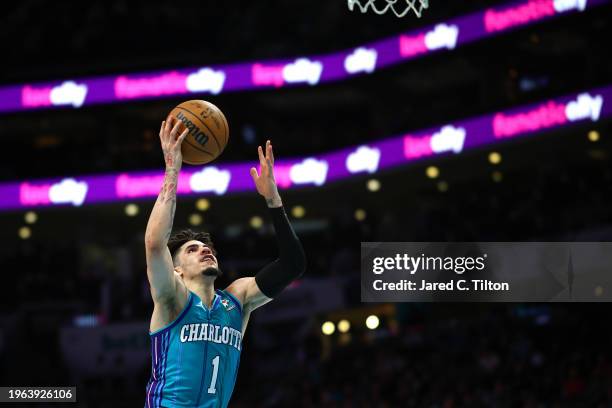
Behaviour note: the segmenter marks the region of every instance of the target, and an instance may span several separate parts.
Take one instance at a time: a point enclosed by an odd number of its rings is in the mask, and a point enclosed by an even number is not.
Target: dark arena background
[[[211,1],[151,2],[118,0],[81,2],[28,0],[4,4],[0,20],[2,58],[0,83],[0,217],[2,289],[0,316],[0,386],[76,386],[78,403],[22,403],[13,406],[143,407],[151,363],[148,327],[153,307],[145,267],[144,230],[161,184],[164,163],[157,133],[161,122],[175,105],[191,98],[211,101],[225,113],[230,127],[229,144],[219,159],[206,166],[183,166],[193,181],[178,196],[174,227],[211,231],[225,275],[218,285],[221,289],[238,277],[251,276],[278,255],[264,200],[255,192],[245,166],[257,165],[257,146],[271,138],[278,164],[277,180],[289,216],[309,260],[306,274],[273,302],[254,312],[247,331],[231,407],[612,407],[611,309],[607,303],[362,303],[360,296],[360,241],[612,241],[612,106],[611,1],[591,0],[454,1],[432,0],[420,19],[411,12],[401,18],[349,10],[345,1],[215,2]]]

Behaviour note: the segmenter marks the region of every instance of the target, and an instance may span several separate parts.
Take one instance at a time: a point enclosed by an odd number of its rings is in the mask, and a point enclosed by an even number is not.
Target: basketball
[[[192,165],[200,165],[208,163],[217,158],[223,151],[228,143],[229,133],[229,128],[225,116],[218,107],[211,103],[203,100],[189,100],[178,105],[170,112],[169,116],[173,117],[181,122],[179,134],[186,128],[190,130],[183,142],[181,147],[183,162]]]

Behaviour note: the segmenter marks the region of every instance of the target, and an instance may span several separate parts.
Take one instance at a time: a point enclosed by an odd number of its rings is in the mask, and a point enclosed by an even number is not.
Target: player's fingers
[[[180,121],[176,121],[176,122],[172,128],[170,135],[171,136],[171,140],[174,141],[176,140],[181,123]]]
[[[165,124],[164,134],[167,135],[168,135],[172,127],[173,119],[175,119],[171,116],[169,116],[166,121]]]
[[[189,132],[189,129],[184,129],[181,133],[173,143],[173,145],[176,149],[176,146],[180,146],[185,138]]]
[[[265,159],[263,153],[262,147],[260,146],[258,146],[258,153],[260,164],[263,167],[265,163]]]
[[[273,176],[273,168],[272,164],[271,159],[268,158],[267,161],[267,176]]]
[[[267,158],[270,162],[269,165],[273,165],[274,163],[274,159],[273,154],[271,141],[269,140],[267,140],[266,147],[266,160]]]
[[[185,128],[181,134],[180,134],[178,138],[177,143],[181,144],[186,137],[189,133],[189,129],[187,128]]]
[[[159,132],[160,139],[162,137],[165,126],[166,121],[162,121],[161,126]]]
[[[255,167],[252,167],[250,170],[250,174],[254,181],[256,182],[258,178],[258,176],[257,171]]]

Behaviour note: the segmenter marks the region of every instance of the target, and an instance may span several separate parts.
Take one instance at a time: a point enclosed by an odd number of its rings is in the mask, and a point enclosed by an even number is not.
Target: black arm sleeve
[[[263,294],[270,298],[277,296],[280,292],[294,280],[303,275],[306,265],[305,255],[301,244],[288,220],[287,216],[283,207],[277,208],[269,208],[276,234],[279,255],[278,259],[267,265],[255,275],[255,280],[259,288]]]

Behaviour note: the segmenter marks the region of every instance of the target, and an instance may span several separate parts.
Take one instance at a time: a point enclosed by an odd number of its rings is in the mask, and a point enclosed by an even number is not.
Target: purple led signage
[[[264,88],[277,88],[291,86],[313,86],[322,83],[348,79],[355,75],[370,74],[377,70],[442,50],[452,50],[461,45],[519,27],[563,14],[583,11],[588,8],[612,2],[611,0],[522,0],[508,3],[434,25],[332,54],[303,57],[294,60],[258,61],[221,66],[201,67],[135,74],[74,79],[65,81],[0,87],[0,112],[62,107],[78,108],[88,105],[121,102],[144,99],[209,94]]]
[[[384,169],[405,165],[420,159],[445,154],[458,154],[468,149],[522,136],[534,135],[543,131],[582,122],[596,122],[603,118],[612,116],[612,85],[531,105],[460,121],[451,122],[429,129],[409,133],[370,143],[316,156],[276,161],[275,174],[280,189],[286,189],[307,186],[322,186],[327,183],[359,175],[376,173]],[[94,203],[127,201],[137,199],[153,199],[158,195],[163,179],[163,171],[147,171],[94,176],[66,177],[62,179],[27,181],[0,184],[0,211],[59,205],[81,206]],[[184,166],[179,178],[178,195],[222,195],[236,192],[255,191],[249,172],[250,167],[256,164],[256,160],[243,163],[202,166]]]

